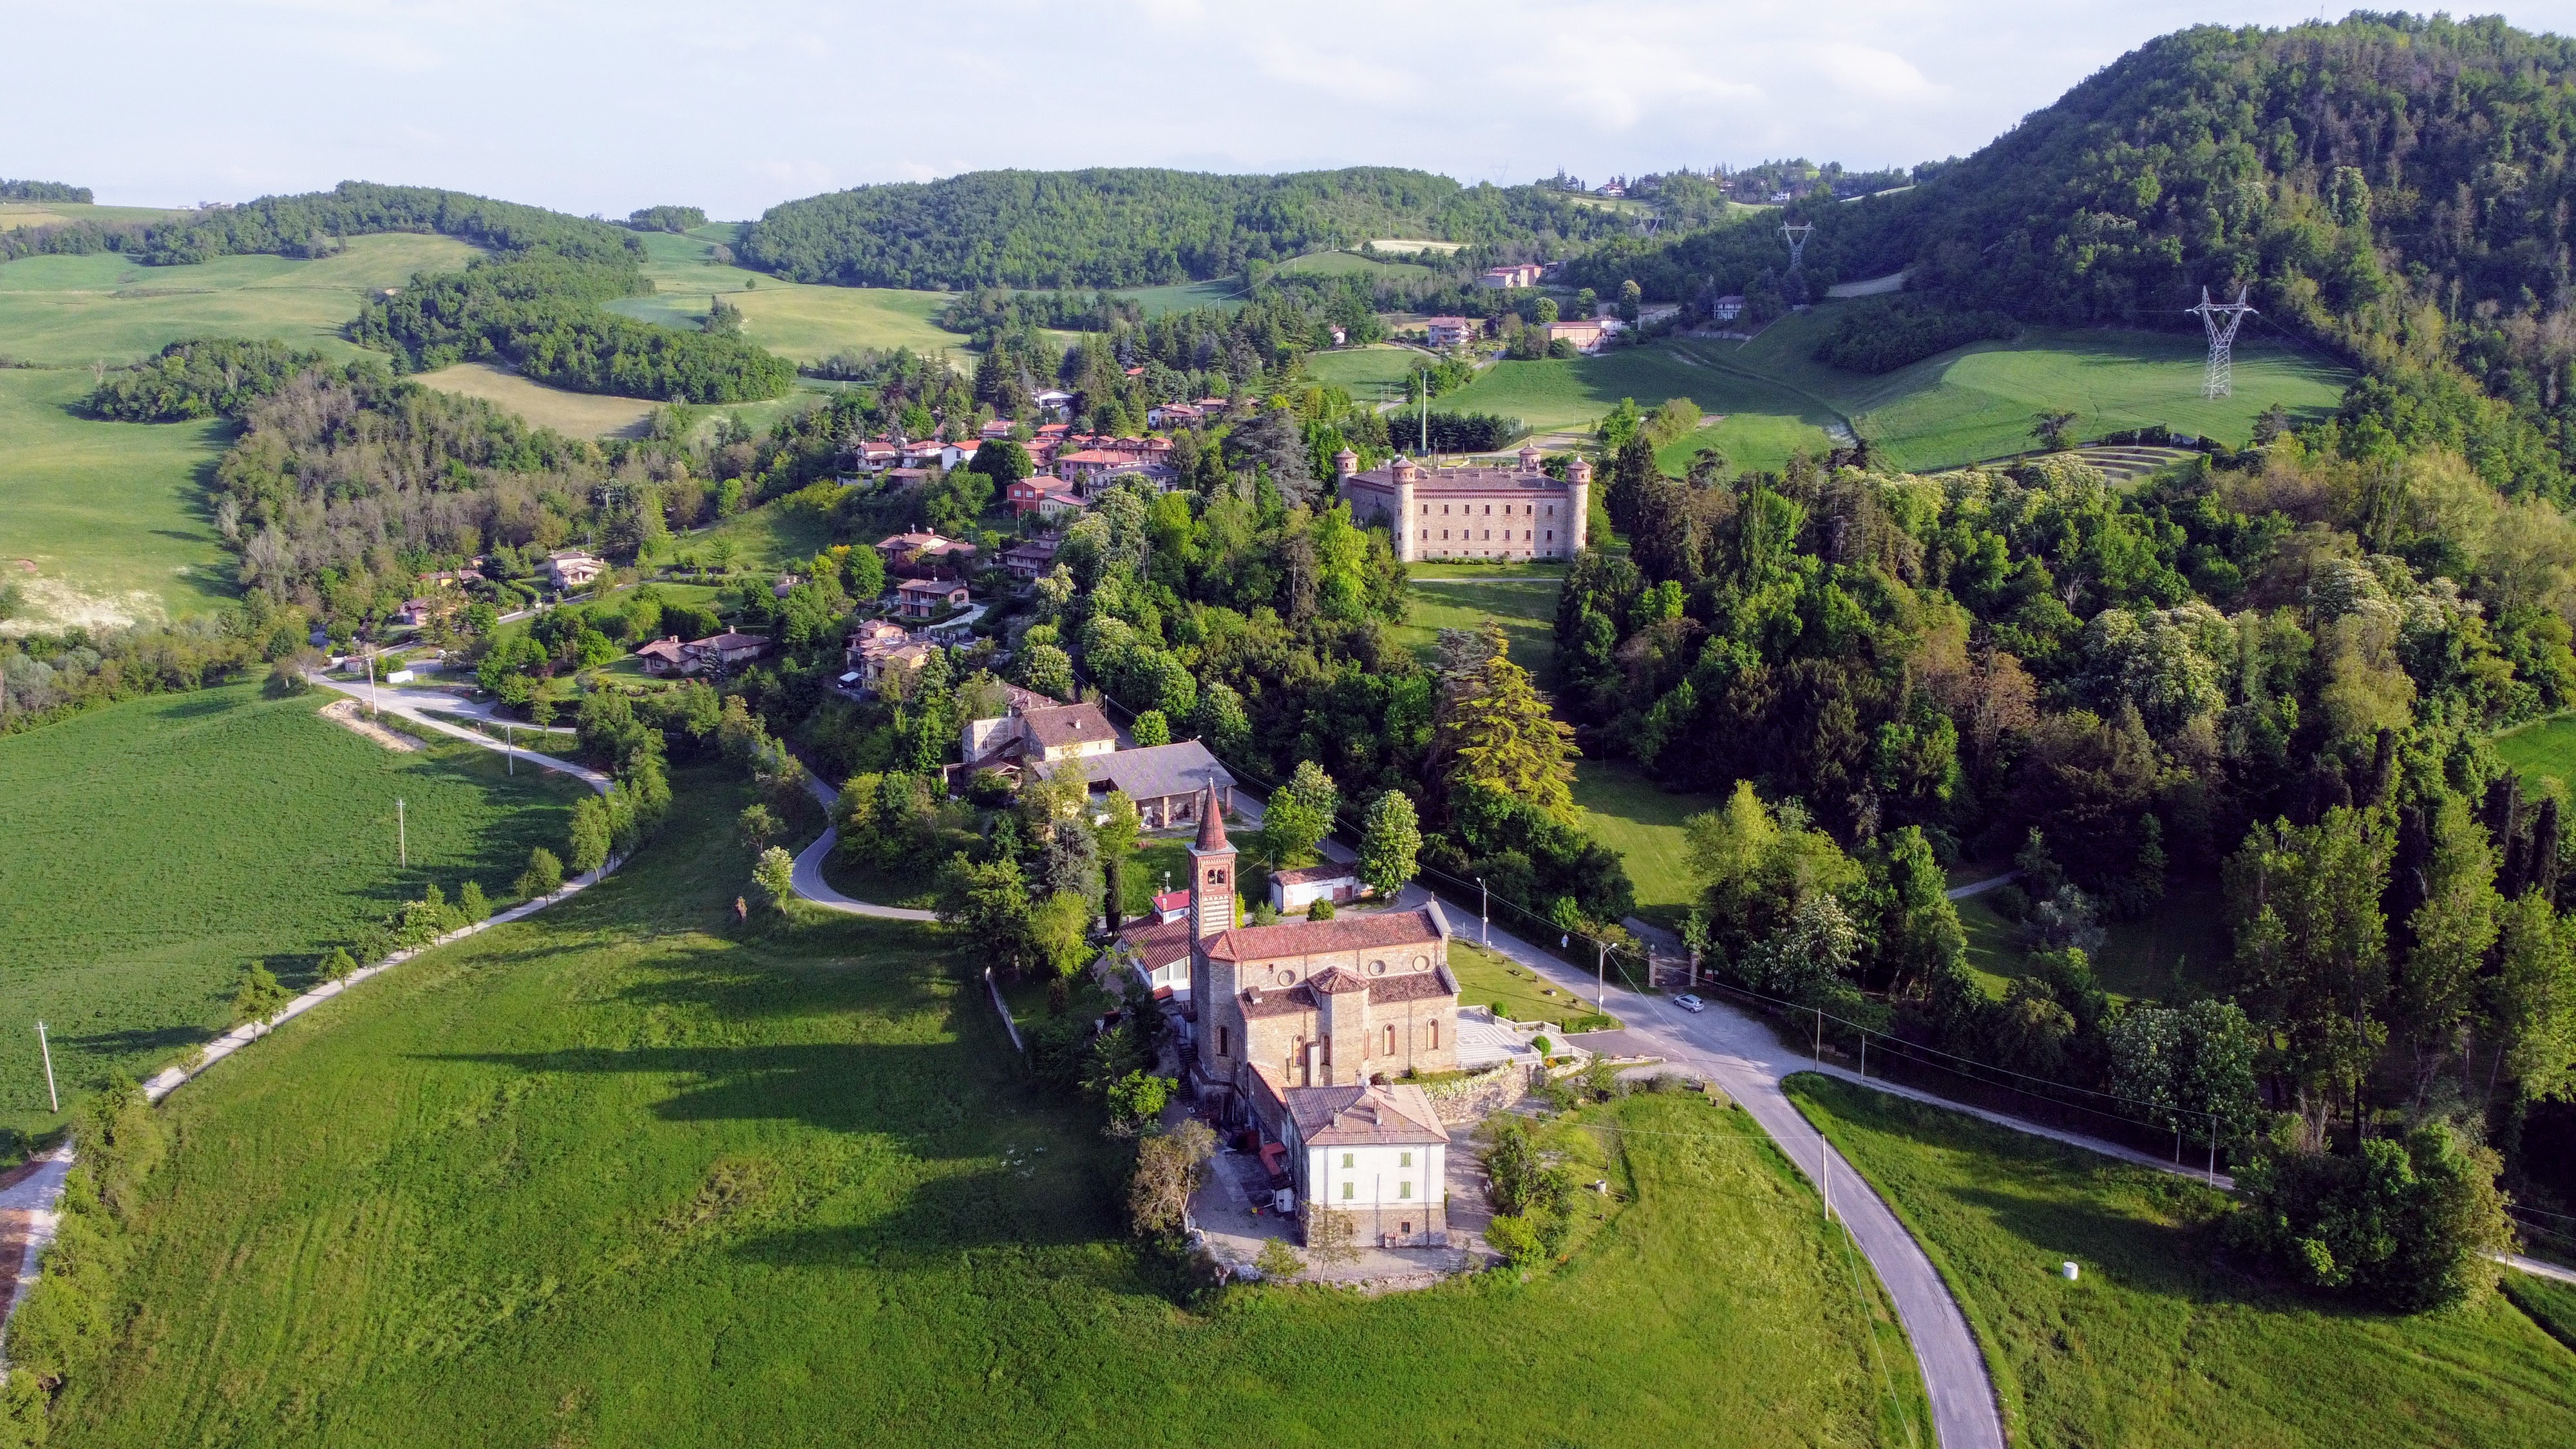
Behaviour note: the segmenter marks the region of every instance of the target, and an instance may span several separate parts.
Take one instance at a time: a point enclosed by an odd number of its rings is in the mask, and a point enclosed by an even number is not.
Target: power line
[[[2204,285],[2200,304],[2186,311],[2203,319],[2209,343],[2209,354],[2203,392],[2206,400],[2232,396],[2232,344],[2244,317],[2257,311],[2247,302],[2251,287],[2242,287],[2235,303],[2214,303]]]

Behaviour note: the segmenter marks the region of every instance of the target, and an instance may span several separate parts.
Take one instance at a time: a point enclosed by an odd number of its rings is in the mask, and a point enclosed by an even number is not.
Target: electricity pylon
[[[1814,227],[1810,224],[1789,224],[1784,222],[1780,228],[1789,245],[1791,252],[1791,269],[1794,273],[1802,268],[1803,247]]]
[[[2204,285],[2200,305],[2186,311],[2202,317],[2208,337],[2209,351],[2203,394],[2209,400],[2232,395],[2232,343],[2244,316],[2257,312],[2246,300],[2251,288],[2241,288],[2239,298],[2233,303],[2213,303]]]

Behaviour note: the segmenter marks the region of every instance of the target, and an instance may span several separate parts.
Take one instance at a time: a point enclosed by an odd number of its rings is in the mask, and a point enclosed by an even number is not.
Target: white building
[[[1338,905],[1350,902],[1362,892],[1354,863],[1327,862],[1319,865],[1273,871],[1268,881],[1272,907],[1283,915],[1306,911],[1316,900],[1329,900]]]
[[[1300,1212],[1311,1244],[1316,1213],[1328,1210],[1348,1216],[1356,1244],[1389,1247],[1429,1246],[1446,1243],[1445,1172],[1448,1137],[1425,1091],[1419,1086],[1398,1084],[1304,1089],[1294,1093],[1287,1116],[1289,1160],[1295,1167]]]

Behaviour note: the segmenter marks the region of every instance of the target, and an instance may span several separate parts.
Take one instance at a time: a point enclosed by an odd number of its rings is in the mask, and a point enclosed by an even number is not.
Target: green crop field
[[[1832,445],[1827,429],[1843,422],[1833,408],[1756,377],[1712,367],[1693,351],[1670,344],[1615,349],[1587,358],[1495,363],[1464,388],[1435,398],[1435,406],[1451,411],[1495,413],[1519,418],[1537,432],[1586,431],[1625,397],[1650,409],[1673,397],[1687,397],[1720,420],[1667,450],[1666,465],[1680,470],[1699,447],[1717,446],[1739,467],[1776,469],[1798,450],[1820,453]]]
[[[730,924],[749,866],[728,825],[749,792],[683,771],[671,831],[606,885],[546,913],[425,956],[296,1021],[171,1100],[174,1152],[145,1197],[130,1264],[133,1343],[69,1382],[49,1441],[59,1449],[152,1443],[1135,1446],[1338,1442],[1388,1435],[1425,1445],[1929,1443],[1918,1373],[1876,1290],[1797,1177],[1741,1113],[1680,1094],[1637,1097],[1544,1129],[1619,1198],[1566,1267],[1384,1295],[1263,1286],[1187,1310],[1121,1232],[1110,1144],[1081,1109],[1030,1087],[963,965],[930,930],[798,911],[787,923]]]
[[[1721,802],[1707,797],[1667,792],[1643,776],[1634,766],[1622,762],[1591,760],[1579,765],[1574,795],[1587,831],[1596,840],[1621,854],[1635,889],[1638,912],[1643,919],[1676,928],[1698,896],[1701,883],[1689,867],[1686,823],[1691,816],[1717,807]]]
[[[157,221],[189,214],[186,209],[43,202],[0,201],[0,231],[81,221],[93,221],[105,224],[144,221]]]
[[[512,778],[500,757],[461,743],[401,754],[314,715],[326,698],[263,700],[255,686],[241,685],[117,704],[0,740],[0,799],[8,802],[0,847],[0,991],[16,1020],[0,1036],[0,1126],[50,1127],[32,1020],[48,1021],[57,1073],[68,1093],[88,1092],[114,1070],[141,1077],[226,1025],[230,984],[249,961],[264,960],[290,985],[308,984],[317,958],[437,880],[450,896],[470,877],[500,898],[537,843],[561,850],[579,783],[524,767]],[[410,868],[396,865],[396,798],[403,799]]]
[[[1418,263],[1378,259],[1347,251],[1332,251],[1305,254],[1280,264],[1278,270],[1284,272],[1301,272],[1328,275],[1358,274],[1373,278],[1425,278],[1434,275],[1433,270]]]
[[[1230,309],[1239,308],[1246,299],[1240,278],[1217,278],[1212,280],[1116,290],[1113,295],[1138,302],[1149,316],[1213,307]]]
[[[2264,1282],[2236,1268],[2218,1246],[2224,1195],[2183,1179],[1866,1089],[1802,1074],[1789,1082],[1793,1096],[1911,1228],[1961,1303],[1993,1375],[2009,1433],[2021,1444],[2253,1449],[2330,1444],[2354,1448],[2576,1443],[2576,1356],[2499,1295],[2417,1318],[2382,1315]],[[2065,1260],[2081,1266],[2078,1282],[2059,1275]]]
[[[1557,596],[1562,586],[1562,573],[1515,577],[1496,569],[1489,577],[1452,571],[1446,576],[1415,575],[1410,586],[1407,622],[1391,629],[1392,636],[1410,644],[1426,662],[1436,656],[1440,629],[1479,629],[1488,619],[1500,624],[1506,634],[1508,655],[1545,684],[1553,675],[1554,649],[1553,629]]]
[[[214,420],[174,424],[138,424],[90,420],[74,410],[94,387],[88,369],[0,369],[0,435],[8,448],[0,505],[0,578],[20,585],[27,595],[28,623],[104,625],[205,611],[230,598],[229,560],[203,507],[200,480],[229,444],[231,425]]]
[[[27,257],[0,265],[0,350],[22,361],[75,366],[133,361],[183,337],[205,334],[278,339],[341,357],[365,355],[339,335],[373,290],[404,285],[416,271],[455,269],[477,253],[467,242],[408,233],[353,237],[341,255],[310,261],[263,255],[227,256],[193,266],[144,266],[118,253]]]
[[[811,362],[848,348],[910,347],[917,352],[964,351],[965,338],[937,327],[930,319],[950,293],[795,284],[748,268],[712,263],[712,246],[728,234],[724,227],[712,226],[684,234],[641,233],[648,257],[644,270],[658,290],[652,295],[613,301],[610,309],[643,321],[696,329],[717,294],[744,312],[744,337],[794,362]]]

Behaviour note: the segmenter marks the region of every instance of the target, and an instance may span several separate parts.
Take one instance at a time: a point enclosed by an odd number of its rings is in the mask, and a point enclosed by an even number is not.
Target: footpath
[[[76,1152],[68,1139],[0,1183],[0,1347],[4,1347],[8,1320],[39,1276],[41,1255],[58,1230],[60,1198]],[[527,901],[415,947],[398,950],[336,982],[325,983],[291,1000],[269,1023],[239,1026],[208,1043],[192,1066],[168,1066],[141,1084],[147,1100],[155,1103],[271,1029],[424,952],[527,917],[575,895],[613,873],[622,862],[614,856],[600,868],[569,881],[556,892]],[[451,697],[430,691],[379,689],[379,707],[421,727],[449,734],[495,752],[506,750],[502,742],[427,716],[428,704],[455,707]],[[536,767],[573,776],[604,794],[613,781],[603,772],[536,752],[513,752]],[[363,700],[369,688],[316,677],[313,682]]]

